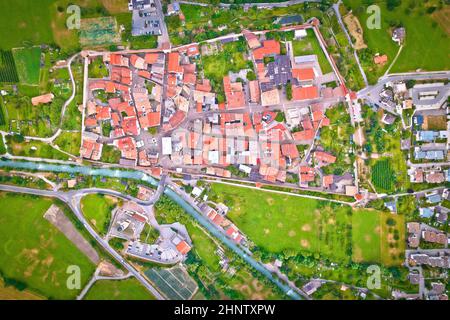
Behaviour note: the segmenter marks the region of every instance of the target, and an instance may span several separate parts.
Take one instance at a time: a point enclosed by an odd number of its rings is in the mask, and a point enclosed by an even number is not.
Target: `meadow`
[[[112,211],[117,203],[117,199],[107,196],[100,194],[89,194],[82,198],[81,203],[83,213],[86,218],[95,228],[101,235],[105,235],[108,230],[112,214]]]
[[[60,149],[73,155],[78,156],[80,152],[81,140],[81,133],[79,132],[61,132],[61,134],[56,138],[54,142]]]
[[[50,145],[46,143],[39,141],[34,140],[26,141],[21,140],[17,134],[13,136],[7,136],[6,140],[7,142],[9,152],[13,155],[18,156],[53,159],[60,160],[66,160],[70,159],[70,156],[54,148]]]
[[[155,297],[143,286],[134,278],[130,278],[125,280],[100,280],[96,282],[93,286],[88,292],[84,298],[84,300],[155,300]]]
[[[40,78],[40,71],[41,49],[38,47],[32,47],[30,48],[22,48],[14,49],[13,52],[14,58],[20,81],[22,84],[33,85],[38,85]]]
[[[391,40],[391,31],[395,25],[403,25],[406,29],[406,41],[403,49],[398,59],[390,71],[391,73],[413,71],[420,69],[429,71],[449,69],[450,65],[448,54],[450,50],[449,34],[444,27],[440,14],[444,10],[448,10],[448,6],[441,7],[438,0],[423,1],[407,0],[401,1],[400,5],[391,10],[387,10],[386,1],[374,1],[381,9],[381,29],[368,29],[365,22],[368,17],[366,10],[366,6],[363,0],[344,0],[344,5],[354,10],[352,11],[359,19],[364,31],[364,39],[372,53],[376,53],[387,54],[389,61],[383,68],[370,71],[365,65],[366,73],[373,82],[383,74],[396,55],[399,48],[397,44]]]
[[[81,286],[85,285],[94,271],[95,267],[86,256],[77,249],[75,245],[54,227],[51,223],[44,219],[43,215],[53,202],[49,199],[26,195],[0,193],[0,244],[0,267],[3,277],[14,281],[16,285],[51,299],[74,299],[80,291],[68,289],[66,285],[67,275],[66,270],[69,265],[78,265],[81,270]]]
[[[210,199],[214,201],[221,201],[230,207],[229,217],[248,237],[256,245],[271,253],[280,254],[287,250],[299,254],[307,252],[330,258],[335,261],[349,261],[352,257],[354,262],[374,262],[390,264],[399,264],[397,257],[403,245],[402,239],[404,231],[402,216],[395,216],[388,213],[373,210],[369,212],[363,209],[353,210],[347,206],[336,205],[325,201],[277,194],[220,184],[212,184],[211,188]],[[396,221],[395,226],[390,226],[385,223],[390,217]],[[393,240],[394,232],[400,236],[400,240]],[[397,246],[391,249],[390,245]]]

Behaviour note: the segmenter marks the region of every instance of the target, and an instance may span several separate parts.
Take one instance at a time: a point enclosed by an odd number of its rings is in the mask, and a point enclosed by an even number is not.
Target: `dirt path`
[[[97,265],[100,261],[99,255],[96,251],[91,245],[79,232],[68,218],[67,218],[59,207],[53,204],[46,212],[43,217],[51,223],[60,231],[82,252],[95,264]]]

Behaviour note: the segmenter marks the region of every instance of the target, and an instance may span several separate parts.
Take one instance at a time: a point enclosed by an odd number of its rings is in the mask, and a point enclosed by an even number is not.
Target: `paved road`
[[[79,220],[90,234],[103,248],[107,252],[113,257],[126,269],[159,300],[165,300],[165,298],[131,265],[118,253],[102,238],[97,234],[84,217],[81,211],[80,201],[85,191],[75,191],[67,192],[42,190],[4,185],[0,185],[0,190],[10,192],[30,194],[47,197],[57,198],[65,202],[71,209]]]
[[[155,0],[155,2],[159,18],[160,18],[161,24],[161,32],[162,32],[161,36],[158,36],[158,48],[166,49],[164,48],[170,48],[170,40],[168,31],[167,26],[165,22],[164,15],[162,8],[162,5],[160,0]]]

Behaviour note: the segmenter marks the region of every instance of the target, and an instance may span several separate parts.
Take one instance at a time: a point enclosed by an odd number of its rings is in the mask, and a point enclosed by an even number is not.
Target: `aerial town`
[[[410,18],[425,12],[425,26],[432,29],[448,47],[448,27],[443,20],[450,5],[434,0],[416,6],[394,1],[381,4],[387,31],[380,41],[363,22],[364,1],[296,1],[268,3],[154,0],[74,1],[81,10],[80,30],[65,29],[66,9],[60,0],[54,0],[48,14],[57,11],[53,28],[67,33],[50,32],[55,43],[22,35],[20,43],[0,39],[0,202],[2,209],[0,232],[11,246],[0,251],[0,299],[123,300],[448,300],[450,183],[449,122],[450,74],[446,47],[428,48],[424,55],[435,55],[435,62],[417,58],[417,51],[426,46]],[[83,273],[78,289],[63,285],[75,260]],[[26,216],[19,226],[13,217],[22,212]],[[31,229],[32,237],[20,238],[25,227]],[[375,285],[369,270],[380,270]],[[21,258],[15,258],[11,251],[20,252]]]

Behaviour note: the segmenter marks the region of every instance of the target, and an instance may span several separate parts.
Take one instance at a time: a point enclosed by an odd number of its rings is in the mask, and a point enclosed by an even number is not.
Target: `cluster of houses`
[[[145,148],[143,136],[150,128],[159,127],[161,122],[161,103],[162,99],[165,57],[163,53],[131,54],[130,55],[107,53],[103,54],[103,60],[110,73],[107,78],[99,79],[89,79],[89,97],[85,111],[84,128],[81,150],[81,155],[86,159],[99,160],[101,156],[102,145],[104,141],[121,151],[121,164],[148,166],[156,163],[157,155],[149,153]],[[105,125],[110,128],[109,133],[104,132]]]
[[[218,204],[216,209],[212,208],[204,202],[200,207],[200,208],[204,216],[206,216],[215,226],[224,231],[227,237],[228,237],[236,243],[239,244],[246,245],[246,238],[244,234],[240,232],[240,231],[230,220],[225,217],[228,211],[228,207],[222,204]]]
[[[409,235],[408,238],[408,246],[411,248],[418,248],[421,240],[425,242],[440,245],[445,247],[448,245],[449,239],[447,234],[439,230],[432,228],[425,224],[422,224],[418,222],[408,222],[407,225],[407,230]]]

